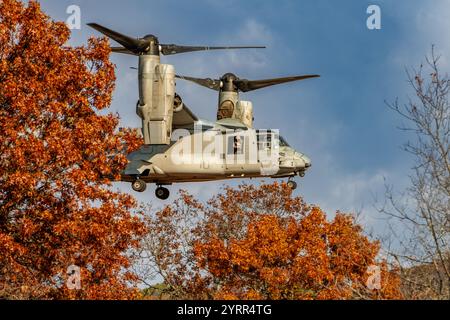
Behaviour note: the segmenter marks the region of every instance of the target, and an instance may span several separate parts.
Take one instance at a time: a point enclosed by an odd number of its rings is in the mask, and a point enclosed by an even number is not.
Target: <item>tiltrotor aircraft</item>
[[[253,104],[248,101],[240,101],[239,92],[248,92],[284,83],[320,77],[313,75],[254,81],[240,79],[230,72],[219,79],[201,79],[176,75],[173,65],[161,64],[160,55],[171,55],[199,51],[235,49],[259,49],[265,47],[224,47],[182,46],[171,44],[161,44],[156,36],[150,35],[140,38],[134,38],[124,35],[95,23],[87,24],[118,43],[121,47],[112,47],[112,52],[139,56],[138,76],[139,88],[139,100],[137,104],[137,114],[142,120],[142,132],[144,143],[140,150],[128,155],[129,164],[122,174],[121,181],[132,183],[133,190],[137,192],[145,192],[148,183],[157,184],[156,195],[161,200],[169,199],[170,193],[166,187],[175,183],[202,182],[240,178],[289,178],[288,185],[295,190],[297,185],[293,178],[298,175],[302,177],[311,165],[311,160],[305,155],[294,150],[279,134],[278,130],[254,130]],[[187,80],[219,92],[219,100],[217,121],[212,122],[199,119],[183,102],[181,98],[176,92],[176,79]]]

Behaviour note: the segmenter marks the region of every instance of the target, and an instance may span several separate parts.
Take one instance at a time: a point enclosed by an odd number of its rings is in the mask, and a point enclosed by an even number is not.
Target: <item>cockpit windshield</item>
[[[290,146],[287,141],[286,141],[284,137],[280,136],[280,147],[290,147]]]

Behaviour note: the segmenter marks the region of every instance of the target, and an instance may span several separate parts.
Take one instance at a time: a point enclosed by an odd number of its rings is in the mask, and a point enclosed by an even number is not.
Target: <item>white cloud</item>
[[[389,5],[386,4],[387,8],[394,16],[398,24],[404,31],[405,37],[397,42],[397,48],[394,48],[392,59],[392,63],[409,67],[419,65],[421,61],[424,62],[425,55],[429,55],[431,49],[431,45],[436,45],[437,51],[442,54],[442,58],[440,62],[443,68],[448,68],[450,65],[450,43],[449,39],[450,21],[450,1],[442,0],[437,0],[432,2],[423,1],[415,3],[415,6],[397,6],[392,3]],[[385,32],[390,32],[386,29]]]
[[[273,40],[273,36],[271,31],[264,25],[253,18],[250,18],[244,23],[243,27],[239,27],[240,31],[237,35],[237,39],[241,39],[244,42],[249,41],[247,42],[251,42],[264,43],[271,44]]]
[[[250,50],[229,51],[224,55],[219,58],[218,62],[222,68],[227,68],[231,72],[235,71],[246,72],[256,69],[261,69],[267,66],[269,61],[267,56],[262,49],[248,49]],[[273,36],[270,29],[254,18],[249,18],[241,24],[236,26],[231,33],[233,35],[232,39],[236,45],[251,46],[270,46],[273,42]],[[227,33],[221,37],[223,43],[226,43],[230,41],[230,33]]]

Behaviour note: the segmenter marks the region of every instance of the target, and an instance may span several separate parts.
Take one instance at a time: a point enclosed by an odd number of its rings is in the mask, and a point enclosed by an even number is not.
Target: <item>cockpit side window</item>
[[[271,132],[257,131],[257,136],[258,150],[261,151],[270,151],[272,148],[272,134]]]

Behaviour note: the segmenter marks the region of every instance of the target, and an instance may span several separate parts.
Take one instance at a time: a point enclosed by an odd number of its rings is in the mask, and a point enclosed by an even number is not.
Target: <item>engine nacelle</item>
[[[237,105],[236,115],[238,119],[239,120],[245,125],[249,128],[253,128],[254,116],[253,104],[249,101],[239,101]]]
[[[142,126],[145,145],[170,145],[171,141],[174,103],[175,93],[175,68],[171,65],[160,64],[159,57],[148,55],[141,55],[139,58],[139,88],[140,96],[137,113],[142,119]]]

